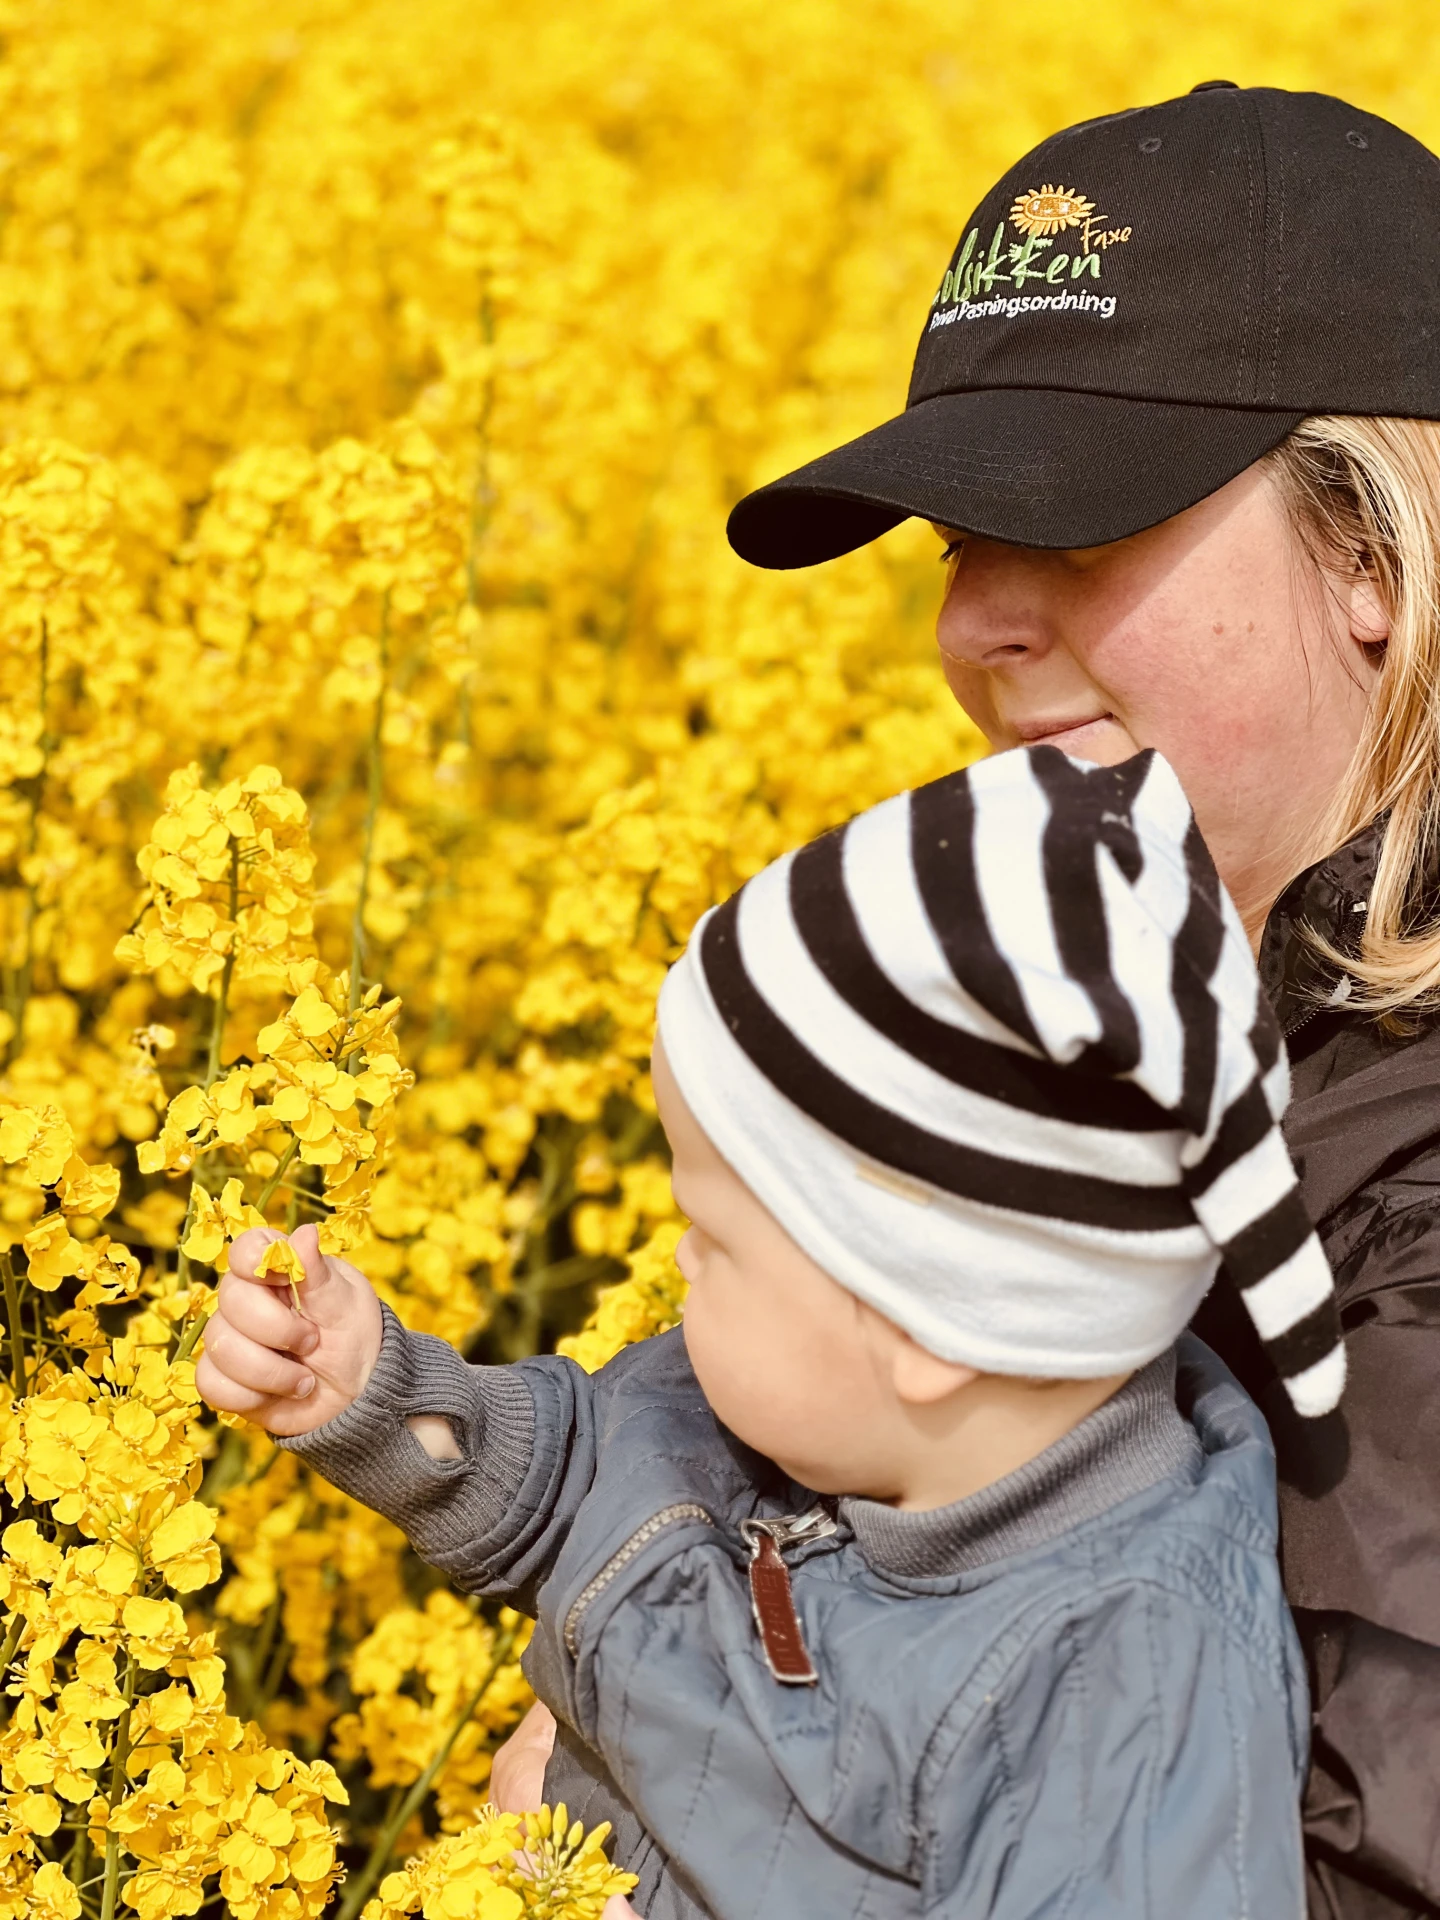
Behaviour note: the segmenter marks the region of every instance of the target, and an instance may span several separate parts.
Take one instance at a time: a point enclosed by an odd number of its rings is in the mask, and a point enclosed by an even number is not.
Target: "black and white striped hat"
[[[1305,1211],[1277,1122],[1288,1100],[1288,1064],[1238,916],[1215,871],[1173,770],[1153,751],[1102,769],[1044,747],[1010,752],[884,803],[767,868],[703,920],[661,994],[660,1029],[677,1084],[714,1145],[804,1250],[837,1280],[941,1356],[994,1372],[1091,1378],[1142,1366],[1175,1340],[1224,1262],[1298,1411],[1319,1416],[1339,1402],[1345,1362],[1330,1272]]]

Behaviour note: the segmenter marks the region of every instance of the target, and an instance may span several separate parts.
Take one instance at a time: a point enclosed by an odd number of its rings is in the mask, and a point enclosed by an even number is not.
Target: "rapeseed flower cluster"
[[[1209,75],[1339,90],[1437,141],[1440,53],[1406,0],[1323,0],[1305,9],[1175,0],[1164,20],[1115,0],[1086,15],[1036,0],[1023,29],[977,0],[729,0],[702,15],[655,1],[304,0],[0,2],[0,1581],[0,1920],[116,1920],[116,1915],[590,1920],[626,1881],[560,1807],[513,1819],[486,1807],[491,1753],[525,1708],[523,1620],[447,1591],[388,1525],[320,1483],[258,1431],[198,1406],[192,1366],[231,1240],[248,1225],[316,1223],[405,1319],[491,1361],[558,1347],[589,1369],[681,1317],[676,1220],[647,1074],[656,988],[701,914],[782,849],[978,750],[929,652],[939,577],[929,530],[913,526],[816,574],[760,575],[728,555],[722,521],[744,488],[894,412],[939,269],[970,206],[1016,154],[1067,121],[1179,92]]]

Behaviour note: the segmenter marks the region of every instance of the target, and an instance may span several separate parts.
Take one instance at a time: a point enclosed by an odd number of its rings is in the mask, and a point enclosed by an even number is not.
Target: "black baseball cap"
[[[740,556],[764,568],[799,568],[849,552],[913,515],[1018,545],[1081,548],[1131,535],[1193,505],[1280,443],[1309,414],[1440,416],[1440,160],[1392,124],[1330,96],[1210,82],[1175,100],[1086,122],[1049,137],[1008,171],[966,224],[924,324],[903,414],[740,500],[728,520],[729,539]]]

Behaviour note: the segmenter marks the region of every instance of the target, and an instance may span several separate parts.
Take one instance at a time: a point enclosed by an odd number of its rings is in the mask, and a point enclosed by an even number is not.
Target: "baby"
[[[552,1355],[501,1368],[467,1366],[443,1341],[407,1332],[353,1266],[321,1257],[304,1229],[302,1315],[256,1268],[265,1234],[237,1242],[198,1377],[212,1404],[250,1415],[339,1486],[391,1517],[454,1582],[536,1616],[526,1673],[559,1724],[545,1791],[588,1823],[607,1817],[649,1920],[862,1920],[1181,1915],[1297,1920],[1303,1910],[1299,1809],[1308,1723],[1305,1675],[1277,1573],[1273,1451],[1258,1411],[1185,1325],[1223,1262],[1302,1415],[1333,1408],[1345,1376],[1332,1288],[1278,1131],[1288,1069],[1243,936],[1168,765],[1151,753],[1103,770],[1040,748],[1010,753],[883,804],[763,872],[702,922],[662,993],[653,1079],[688,1231],[677,1258],[690,1286],[683,1328],[626,1350],[594,1377]]]

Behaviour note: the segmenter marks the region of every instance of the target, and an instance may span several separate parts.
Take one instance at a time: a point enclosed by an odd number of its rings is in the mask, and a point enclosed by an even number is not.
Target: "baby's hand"
[[[379,1356],[382,1334],[380,1303],[369,1280],[348,1262],[320,1253],[317,1228],[306,1224],[290,1238],[305,1272],[296,1304],[285,1272],[256,1273],[268,1244],[286,1238],[275,1229],[254,1228],[239,1236],[229,1252],[229,1270],[220,1281],[217,1307],[205,1329],[204,1350],[196,1369],[197,1390],[216,1409],[243,1415],[273,1434],[288,1437],[310,1432],[338,1414],[362,1392]]]

